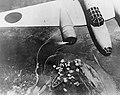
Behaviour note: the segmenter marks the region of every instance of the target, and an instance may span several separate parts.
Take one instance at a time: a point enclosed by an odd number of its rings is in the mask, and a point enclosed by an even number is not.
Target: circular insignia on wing
[[[13,12],[8,14],[7,14],[4,19],[5,19],[6,22],[11,23],[15,23],[19,21],[22,17],[22,14],[18,12]]]

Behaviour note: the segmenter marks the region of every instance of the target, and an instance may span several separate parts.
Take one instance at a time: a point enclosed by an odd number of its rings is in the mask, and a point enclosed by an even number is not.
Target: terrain
[[[11,28],[0,28],[0,95],[23,95],[27,94],[28,88],[32,87],[35,83],[37,79],[35,70],[36,68],[36,55],[40,46],[44,44],[47,40],[55,34],[60,32],[58,27],[20,27],[22,28],[17,27],[13,27]],[[77,27],[75,28],[78,39],[77,43],[75,45],[65,46],[60,50],[60,52],[65,53],[70,53],[78,55],[86,60],[86,63],[92,66],[98,70],[103,70],[101,74],[102,75],[105,71],[105,75],[111,78],[113,80],[109,81],[114,83],[112,84],[115,85],[118,92],[119,94],[120,86],[120,29],[115,19],[112,19],[106,22],[106,23],[111,36],[112,43],[113,47],[113,51],[111,55],[107,57],[101,55],[94,45],[92,41],[86,26],[82,27]],[[51,0],[0,0],[0,12],[4,11],[18,8],[45,2],[49,1]],[[94,63],[94,56],[97,60],[97,63]]]

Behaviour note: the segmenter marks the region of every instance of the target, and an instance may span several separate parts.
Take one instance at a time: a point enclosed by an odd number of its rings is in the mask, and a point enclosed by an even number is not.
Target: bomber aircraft
[[[75,43],[77,41],[77,37],[75,32],[74,27],[78,27],[87,26],[90,33],[92,39],[94,43],[98,49],[104,56],[108,56],[111,54],[112,50],[112,46],[109,32],[106,25],[105,21],[110,20],[110,19],[115,17],[115,13],[118,13],[116,14],[120,15],[120,10],[119,5],[118,5],[120,1],[118,0],[112,2],[105,0],[55,0],[57,1],[53,1],[45,3],[29,6],[21,8],[3,12],[0,13],[0,27],[23,27],[48,26],[53,26],[51,27],[59,26],[63,40],[63,43],[61,44],[67,44],[71,45]]]
[[[92,39],[95,45],[98,49],[104,56],[108,56],[111,54],[112,50],[112,45],[109,32],[108,30],[105,22],[115,17],[115,19],[119,22],[118,18],[116,18],[116,14],[119,18],[120,16],[120,10],[119,6],[120,2],[119,0],[110,1],[106,0],[55,0],[57,1],[53,1],[45,3],[35,5],[17,9],[3,12],[0,13],[0,27],[41,27],[46,26],[55,27],[59,27],[61,32],[62,40],[63,41],[58,43],[58,44],[71,45],[75,44],[77,40],[77,35],[76,35],[74,27],[80,27],[87,26],[88,29]],[[106,76],[104,80],[102,73],[96,74],[101,71],[96,72],[92,67],[86,64],[86,66],[84,63],[83,67],[81,66],[85,72],[86,75],[89,80],[92,80],[93,83],[96,84],[95,86],[93,85],[92,87],[96,87],[98,81],[99,83],[99,80],[105,84],[104,87],[102,85],[101,87],[106,90],[107,95],[118,95],[113,93],[117,92],[116,91],[115,85],[111,84],[114,83],[109,80],[107,76]],[[37,92],[41,93],[45,90],[47,86],[43,86],[42,88],[37,87],[39,78],[38,78],[35,85],[31,89],[33,90],[33,94],[36,95],[34,92],[37,89],[41,89],[41,90]],[[54,87],[58,86],[54,84],[54,83],[58,82],[58,84],[60,84],[57,79],[57,81],[54,81],[52,86]],[[38,70],[40,66],[41,64],[37,64],[36,70]],[[98,77],[93,78],[92,76],[88,76],[92,74]],[[38,52],[42,51],[40,46],[40,48]],[[50,60],[51,55],[46,62]],[[48,85],[49,81],[44,85]],[[41,58],[42,62],[43,61],[45,59]],[[108,85],[108,81],[110,81],[110,83]],[[41,52],[41,56],[43,56],[42,54]],[[93,72],[95,73],[91,73],[91,71]],[[65,90],[66,93],[66,89],[62,89]],[[42,95],[44,94],[39,94]]]

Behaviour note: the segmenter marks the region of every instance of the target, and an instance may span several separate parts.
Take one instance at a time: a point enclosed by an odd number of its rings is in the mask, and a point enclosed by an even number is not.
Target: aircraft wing
[[[26,27],[43,26],[59,26],[59,21],[60,9],[61,7],[65,9],[68,13],[75,27],[76,26],[81,26],[86,25],[86,20],[84,14],[84,13],[80,4],[78,0],[55,0],[57,1],[53,1],[45,3],[35,5],[22,8],[17,9],[4,12],[1,12],[0,15],[0,27]],[[115,15],[113,7],[111,3],[107,2],[107,0],[99,0],[98,5],[100,10],[103,15],[104,19],[107,20],[112,18],[116,16]]]

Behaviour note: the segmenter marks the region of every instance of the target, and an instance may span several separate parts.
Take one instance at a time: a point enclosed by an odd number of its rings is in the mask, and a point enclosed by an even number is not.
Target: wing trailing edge
[[[63,7],[66,9],[72,21],[74,26],[81,26],[86,25],[86,20],[84,14],[84,13],[80,4],[78,0],[56,0],[58,1],[53,1],[45,3],[35,5],[22,8],[8,11],[0,13],[0,27],[27,27],[44,26],[59,26],[59,20],[60,8]],[[107,20],[111,18],[115,17],[114,10],[112,4],[111,4],[105,0],[99,0],[98,5],[102,14],[106,21]]]

